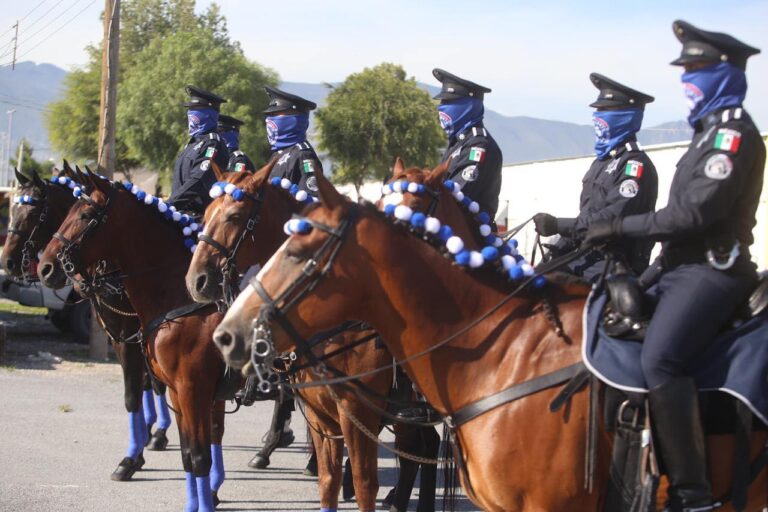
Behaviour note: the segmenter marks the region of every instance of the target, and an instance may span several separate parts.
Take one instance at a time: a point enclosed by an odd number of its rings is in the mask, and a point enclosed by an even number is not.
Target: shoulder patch
[[[461,175],[464,180],[468,182],[472,182],[476,180],[479,176],[479,170],[477,169],[477,165],[472,165],[465,167],[462,171]]]
[[[203,139],[194,146],[194,149],[195,151],[199,151],[205,142],[205,140]]]
[[[208,158],[212,158],[216,156],[217,152],[215,146],[211,146],[206,149],[205,153],[205,157]]]
[[[316,182],[316,177],[313,175],[308,178],[305,183],[306,187],[311,191],[316,192],[318,191],[317,180]]]
[[[610,163],[606,168],[604,172],[611,174],[617,169],[619,163],[619,159],[613,159]]]
[[[639,161],[635,160],[629,160],[626,164],[624,174],[631,177],[640,178],[643,173],[643,163]]]
[[[469,154],[469,160],[471,161],[480,163],[484,161],[486,152],[485,148],[479,147],[471,147]]]
[[[234,167],[234,171],[237,172],[241,172],[245,170],[245,164],[241,162],[242,163],[236,163]]]
[[[302,161],[302,166],[303,172],[307,174],[312,173],[315,171],[313,161],[309,159],[306,159]]]
[[[716,154],[709,157],[705,164],[705,175],[709,178],[719,180],[723,180],[729,177],[733,169],[733,164],[729,156],[725,154]]]
[[[201,170],[206,171],[210,168],[210,160],[203,160],[205,161],[201,162],[200,167]]]
[[[278,165],[285,164],[283,163],[287,162],[290,157],[290,153],[286,153],[282,155],[278,161],[277,164]]]
[[[638,194],[639,190],[639,185],[635,180],[631,179],[627,179],[622,181],[619,187],[619,191],[620,195],[626,198],[633,198]]]
[[[741,136],[741,132],[732,129],[724,128],[720,128],[717,133],[714,140],[714,148],[719,150],[728,151],[732,153],[737,153],[740,145]]]

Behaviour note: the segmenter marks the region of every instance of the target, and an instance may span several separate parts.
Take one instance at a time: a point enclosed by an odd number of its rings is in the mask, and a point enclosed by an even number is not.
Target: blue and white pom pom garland
[[[479,211],[479,204],[464,196],[457,184],[449,180],[443,184],[462,205],[466,206],[470,212],[476,214],[476,218],[480,224],[480,233],[488,244],[479,251],[466,250],[464,242],[459,236],[454,235],[451,227],[443,224],[437,218],[416,212],[406,205],[386,204],[384,214],[408,225],[412,231],[424,234],[425,238],[436,240],[443,244],[448,255],[460,266],[475,269],[487,264],[494,265],[510,279],[516,281],[535,275],[534,269],[517,250],[518,243],[514,238],[506,243],[499,237],[491,233],[490,217],[487,213]],[[398,181],[384,186],[385,194],[408,192],[415,194],[423,193],[425,189],[422,184]],[[288,235],[301,235],[309,233],[313,228],[307,220],[294,218],[285,223],[284,230]],[[545,286],[546,278],[538,275],[532,283],[538,288]]]
[[[273,177],[269,182],[274,186],[279,187],[289,192],[299,203],[310,203],[318,200],[311,196],[305,191],[299,189],[298,185],[294,184],[286,178]],[[209,192],[209,196],[214,199],[225,194],[229,195],[236,201],[242,201],[246,195],[245,191],[237,187],[233,183],[223,182],[216,182],[211,188]]]
[[[38,203],[38,199],[30,195],[24,194],[26,195],[17,196],[14,201],[15,204],[20,205],[33,205]]]

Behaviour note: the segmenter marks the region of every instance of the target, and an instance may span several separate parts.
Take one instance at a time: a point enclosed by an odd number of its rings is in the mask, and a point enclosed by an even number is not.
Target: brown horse
[[[150,449],[164,450],[167,443],[164,426],[160,426],[152,435],[151,430],[154,420],[147,418],[142,410],[142,396],[148,401],[147,410],[153,405],[154,398],[146,380],[143,358],[140,347],[137,343],[130,343],[130,339],[139,329],[138,320],[124,292],[114,287],[105,298],[91,292],[89,296],[102,324],[107,332],[123,371],[125,408],[129,414],[129,447],[126,455],[111,476],[113,480],[124,481],[130,480],[134,472],[143,466],[144,460],[141,451],[147,441],[147,436],[151,434]],[[37,280],[37,255],[48,243],[75,201],[71,188],[66,185],[76,178],[75,173],[65,160],[63,170],[53,177],[51,181],[43,181],[35,169],[31,173],[31,178],[16,172],[19,187],[16,194],[19,199],[11,208],[12,225],[3,251],[2,262],[9,275],[26,280]],[[161,423],[164,412],[161,408]]]
[[[274,162],[254,174],[238,173],[220,174],[214,164],[218,180],[233,184],[246,193],[238,202],[228,193],[214,200],[206,210],[204,234],[215,243],[202,243],[197,247],[187,274],[187,284],[191,297],[200,302],[222,301],[224,288],[233,284],[226,281],[234,276],[222,269],[247,269],[256,264],[263,265],[285,240],[284,224],[303,207],[287,191],[269,184],[268,178]],[[321,507],[336,508],[341,480],[342,434],[349,451],[355,492],[359,510],[374,510],[377,489],[377,445],[355,426],[349,416],[359,419],[370,432],[378,432],[382,415],[364,404],[357,395],[361,392],[354,386],[334,386],[332,392],[322,386],[304,388],[298,392],[306,404],[310,430],[317,451]],[[367,336],[369,341],[356,346],[351,350],[329,358],[326,362],[344,374],[353,374],[388,366],[392,358],[387,351],[376,346],[370,330],[360,332],[349,331],[317,344],[313,354],[319,358],[336,352],[344,346]],[[439,438],[433,429],[398,428],[398,446],[416,447],[422,457],[436,456]],[[405,511],[418,466],[406,459],[401,459],[401,470],[393,502],[395,509]],[[422,477],[419,510],[434,510],[435,466],[431,466]],[[361,380],[366,387],[382,397],[388,393],[392,380],[391,369]],[[298,371],[294,382],[306,383],[318,380],[313,371]],[[383,401],[374,397],[369,399],[379,407],[383,407]]]
[[[323,176],[318,176],[321,204],[305,209],[310,231],[290,237],[235,302],[213,337],[226,354],[233,350],[248,354],[254,318],[280,352],[290,350],[310,333],[327,329],[345,318],[359,318],[376,328],[383,340],[433,406],[449,418],[465,406],[508,387],[579,363],[582,314],[589,287],[550,275],[551,282],[544,290],[526,289],[510,295],[511,286],[485,270],[471,273],[458,268],[439,252],[374,210],[347,202]],[[573,395],[568,406],[552,414],[547,407],[561,389],[550,387],[490,410],[455,427],[459,461],[464,467],[462,486],[482,509],[497,511],[596,511],[603,502],[607,478],[609,437],[601,424],[595,492],[586,491],[584,461],[589,394],[582,390]],[[710,442],[714,493],[723,493],[729,486],[732,451],[720,437]],[[764,469],[750,488],[748,511],[759,510],[768,504],[768,470]],[[541,303],[545,300],[556,308],[565,333],[559,334]],[[753,436],[752,455],[758,453],[766,441],[765,433]],[[302,272],[308,261],[317,261],[316,272]],[[283,309],[287,301],[294,301],[289,309]]]
[[[121,185],[90,174],[80,178],[86,186],[80,200],[70,210],[57,235],[47,246],[40,260],[38,272],[43,283],[51,287],[62,287],[67,277],[57,255],[64,255],[81,266],[88,267],[101,260],[121,268],[124,285],[142,327],[142,341],[152,373],[169,388],[178,424],[183,464],[187,481],[187,510],[211,511],[218,500],[217,491],[224,478],[221,444],[224,428],[224,401],[214,399],[224,368],[221,356],[211,341],[211,334],[222,317],[213,307],[191,308],[184,283],[184,275],[191,256],[178,225],[168,220],[153,206],[146,206]]]

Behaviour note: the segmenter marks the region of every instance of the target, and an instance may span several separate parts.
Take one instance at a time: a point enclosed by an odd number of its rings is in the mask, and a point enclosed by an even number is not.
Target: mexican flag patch
[[[245,164],[243,163],[236,163],[234,167],[234,171],[236,172],[240,172],[244,171],[245,167]]]
[[[315,169],[314,168],[313,161],[311,160],[303,160],[302,164],[303,166],[303,172],[307,174],[312,173],[313,173]]]
[[[740,144],[741,136],[740,132],[732,129],[722,128],[718,130],[718,131],[714,141],[714,148],[719,150],[728,151],[735,153],[737,152]]]
[[[483,162],[485,157],[485,149],[480,147],[471,147],[469,154],[469,160],[475,162]]]
[[[643,172],[643,163],[635,160],[631,160],[626,163],[624,175],[638,178],[642,176]]]
[[[216,148],[214,147],[209,147],[206,149],[205,156],[207,158],[213,158],[216,154]]]

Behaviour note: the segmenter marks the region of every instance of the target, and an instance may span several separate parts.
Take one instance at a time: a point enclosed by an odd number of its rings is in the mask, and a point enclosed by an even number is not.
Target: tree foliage
[[[320,131],[320,147],[328,152],[335,163],[334,180],[341,183],[353,183],[357,189],[368,179],[382,179],[388,175],[397,155],[402,157],[408,165],[421,166],[432,166],[437,163],[439,147],[444,144],[444,135],[440,128],[434,103],[427,92],[419,88],[414,78],[407,78],[405,71],[401,66],[389,63],[384,63],[347,77],[345,81],[328,95],[325,106],[317,111],[316,117]]]
[[[23,145],[21,163],[20,167],[18,160],[18,146],[15,150],[10,161],[11,166],[19,170],[28,175],[31,170],[36,170],[39,172],[44,173],[48,171],[51,166],[46,167],[46,165],[34,159],[33,155],[34,149],[26,139],[22,139],[19,145]]]

